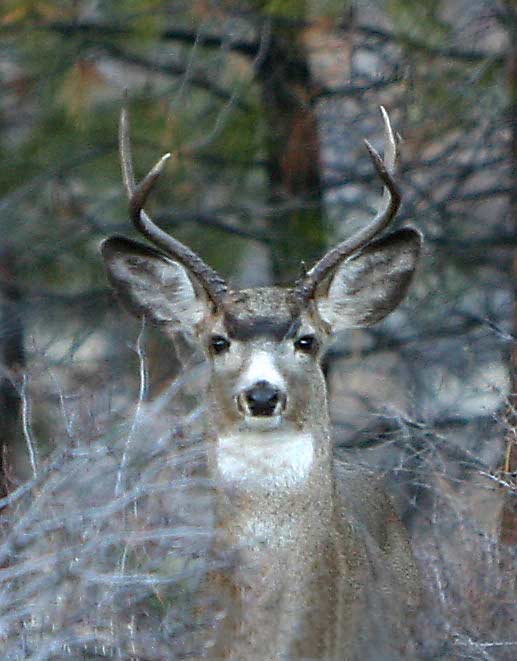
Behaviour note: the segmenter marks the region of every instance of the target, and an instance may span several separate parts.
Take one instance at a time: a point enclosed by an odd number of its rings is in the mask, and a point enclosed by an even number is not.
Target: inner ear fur
[[[124,306],[137,317],[144,317],[153,323],[174,331],[178,330],[191,331],[202,321],[209,311],[208,297],[202,288],[189,274],[186,268],[157,250],[135,241],[116,236],[103,241],[101,249],[109,279]]]
[[[321,317],[331,328],[333,332],[347,328],[356,328],[370,326],[380,321],[398,306],[406,294],[419,259],[422,242],[422,234],[413,228],[405,228],[372,242],[360,252],[339,264],[329,278],[319,286],[315,298],[317,310]]]

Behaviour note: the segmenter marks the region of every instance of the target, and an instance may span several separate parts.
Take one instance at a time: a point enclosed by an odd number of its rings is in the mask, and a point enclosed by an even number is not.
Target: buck
[[[411,621],[419,602],[419,580],[406,532],[376,476],[333,459],[326,384],[319,362],[332,335],[342,329],[368,326],[381,320],[403,300],[420,255],[421,234],[408,227],[380,237],[394,218],[401,202],[394,176],[396,144],[387,113],[382,109],[385,133],[384,159],[365,141],[374,167],[385,188],[381,210],[365,228],[330,250],[290,288],[264,287],[235,291],[194,252],[158,227],[143,208],[169,154],[160,159],[138,186],[134,180],[127,109],[122,110],[119,137],[122,169],[132,223],[155,247],[116,236],[105,240],[102,249],[109,279],[125,305],[137,315],[160,325],[168,335],[182,331],[192,334],[204,350],[209,365],[207,442],[208,468],[215,487],[216,532],[213,551],[234,559],[225,569],[215,570],[208,576],[205,588],[224,608],[217,626],[204,639],[198,655],[216,659],[398,659],[411,657]]]

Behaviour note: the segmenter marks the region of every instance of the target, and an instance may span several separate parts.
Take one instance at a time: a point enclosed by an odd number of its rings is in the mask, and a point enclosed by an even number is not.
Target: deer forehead
[[[307,327],[307,332],[315,332],[319,326],[318,319],[314,318],[310,309],[301,309],[293,304],[292,291],[288,289],[279,287],[260,287],[254,289],[242,290],[231,295],[229,300],[222,310],[212,317],[211,332],[227,335],[230,339],[246,343],[253,342],[259,340],[265,341],[280,342],[291,339],[301,332]]]
[[[230,302],[224,309],[221,320],[225,331],[230,338],[242,341],[247,341],[262,337],[279,341],[296,331],[296,327],[299,323],[300,311],[292,306],[290,295],[290,290],[277,287],[262,287],[240,291],[232,296]]]
[[[278,286],[271,286],[269,287],[257,287],[249,289],[243,289],[231,295],[231,307],[239,317],[245,318],[248,317],[265,316],[269,317],[274,316],[283,317],[296,315],[297,308],[293,303],[292,293],[291,289]]]

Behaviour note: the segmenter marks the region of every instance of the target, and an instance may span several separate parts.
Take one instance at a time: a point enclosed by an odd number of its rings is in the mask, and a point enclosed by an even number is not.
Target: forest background
[[[410,532],[426,586],[426,604],[418,631],[422,658],[511,659],[516,655],[517,433],[517,3],[512,0],[179,0],[61,1],[3,0],[0,10],[0,636],[4,658],[172,658],[184,654],[192,627],[198,586],[209,567],[206,550],[210,535],[202,438],[204,363],[180,337],[173,347],[122,311],[109,290],[99,255],[100,240],[114,233],[131,235],[117,152],[117,119],[125,96],[130,107],[137,174],[142,176],[164,151],[174,154],[152,200],[153,217],[238,286],[289,282],[327,247],[365,223],[380,202],[380,188],[363,144],[364,137],[382,150],[381,104],[388,109],[400,143],[399,179],[404,197],[397,223],[417,226],[426,237],[422,264],[405,305],[377,327],[339,336],[325,358],[336,451],[342,458],[381,472]]]

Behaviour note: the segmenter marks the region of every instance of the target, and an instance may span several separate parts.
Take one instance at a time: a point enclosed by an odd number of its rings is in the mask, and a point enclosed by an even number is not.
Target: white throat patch
[[[256,432],[251,430],[221,437],[217,441],[216,458],[219,474],[225,482],[234,483],[244,489],[285,489],[304,481],[308,477],[314,458],[314,442],[311,434],[290,431],[272,430],[268,432]]]

